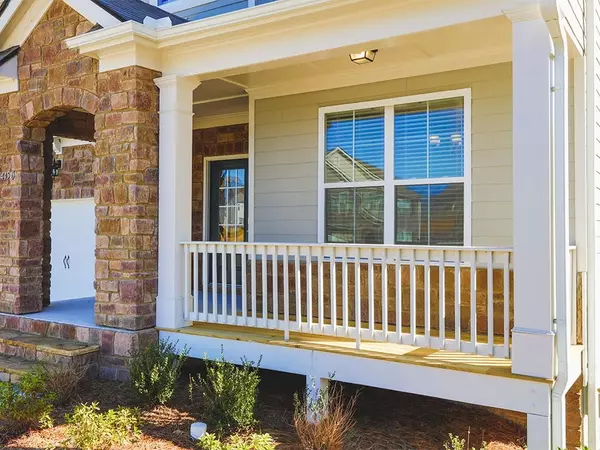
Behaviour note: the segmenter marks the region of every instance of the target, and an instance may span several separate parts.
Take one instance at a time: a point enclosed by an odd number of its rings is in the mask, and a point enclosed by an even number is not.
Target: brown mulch
[[[477,447],[483,439],[490,444],[489,450],[508,450],[521,449],[525,439],[525,429],[482,408],[437,399],[370,388],[359,389],[355,386],[344,385],[345,395],[358,395],[356,426],[347,446],[348,450],[442,450],[449,432],[465,438],[470,430],[470,444]],[[72,410],[73,406],[81,402],[89,403],[96,401],[103,410],[121,406],[138,406],[142,412],[142,436],[140,440],[130,445],[119,447],[124,450],[179,450],[196,448],[189,436],[190,423],[203,419],[201,410],[188,399],[187,373],[182,379],[174,399],[167,406],[145,407],[138,402],[127,384],[96,380],[87,382],[70,405],[54,410],[55,427],[45,430],[36,430],[17,436],[0,436],[0,448],[29,450],[62,449],[60,444],[65,438],[64,415]],[[292,375],[263,371],[257,415],[260,430],[271,434],[281,450],[300,450],[292,425],[294,392],[302,392],[304,378]]]

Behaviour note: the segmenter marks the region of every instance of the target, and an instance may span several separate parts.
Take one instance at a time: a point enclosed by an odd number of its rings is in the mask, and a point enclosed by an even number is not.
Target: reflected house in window
[[[223,242],[243,242],[245,230],[245,186],[244,171],[240,170],[225,170],[221,172],[220,188],[219,211],[219,239]]]
[[[327,234],[329,242],[358,242],[383,243],[382,235],[384,218],[384,195],[381,187],[355,189],[351,188],[329,189],[327,200],[327,229],[336,231]],[[383,169],[352,157],[342,147],[337,147],[327,153],[325,157],[325,167],[328,179],[332,182],[350,182],[354,179],[366,182],[382,180],[384,175]],[[407,212],[405,224],[403,231],[410,241],[421,235],[421,226],[427,227],[427,222],[421,223],[421,206],[419,194],[407,188],[402,187],[402,195],[396,200],[407,206],[402,210]],[[355,208],[357,212],[355,224]]]

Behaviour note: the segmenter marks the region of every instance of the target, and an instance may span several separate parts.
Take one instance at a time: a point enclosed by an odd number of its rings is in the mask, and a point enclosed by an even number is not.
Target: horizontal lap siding
[[[318,108],[324,106],[471,87],[472,94],[472,245],[512,246],[512,65],[502,64],[365,85],[269,99],[257,100],[255,110],[255,238],[256,242],[317,242],[318,139]]]

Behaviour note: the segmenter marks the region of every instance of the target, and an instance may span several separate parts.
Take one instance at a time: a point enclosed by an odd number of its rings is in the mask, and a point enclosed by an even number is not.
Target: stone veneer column
[[[158,238],[158,90],[153,81],[160,73],[140,67],[130,67],[97,75],[100,102],[96,118],[96,143],[94,167],[96,178],[96,288],[95,321],[99,325],[135,330],[145,329],[155,325],[156,313]]]

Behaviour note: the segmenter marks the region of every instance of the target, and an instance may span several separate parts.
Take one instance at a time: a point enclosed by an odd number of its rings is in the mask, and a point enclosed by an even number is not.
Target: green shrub
[[[469,443],[466,442],[465,439],[462,439],[450,433],[449,435],[449,439],[444,445],[444,450],[476,450],[476,448],[474,447],[469,448]],[[485,442],[483,442],[480,450],[487,450],[488,446]],[[469,437],[470,435],[470,429],[469,431]]]
[[[90,405],[83,404],[76,407],[72,414],[66,415],[67,429],[67,444],[72,445],[82,450],[106,450],[136,440],[140,436],[139,423],[139,413],[136,409],[126,408],[119,408],[102,413],[99,410],[97,402]]]
[[[56,396],[46,390],[44,380],[42,374],[37,370],[34,371],[24,374],[20,379],[19,383],[14,385],[7,382],[0,382],[0,422],[6,427],[14,431],[19,431],[35,427],[52,427],[52,420],[50,415],[53,410],[53,402]]]
[[[269,434],[252,434],[248,436],[237,434],[231,436],[223,441],[219,440],[216,435],[207,433],[198,442],[199,447],[203,450],[275,450],[275,443]]]
[[[132,386],[139,397],[148,402],[163,404],[170,400],[174,393],[176,382],[180,375],[182,367],[187,358],[189,350],[186,346],[180,353],[176,353],[176,344],[171,343],[167,340],[158,340],[133,352],[128,365],[130,372]]]
[[[86,377],[89,369],[89,365],[72,363],[54,365],[42,364],[36,367],[35,371],[39,374],[43,382],[45,391],[53,393],[55,398],[55,404],[59,405],[63,405],[70,401],[77,392],[82,382]]]
[[[206,376],[199,375],[191,379],[190,392],[195,388],[199,389],[207,419],[218,435],[233,430],[251,427],[256,422],[254,416],[258,392],[260,377],[258,369],[260,362],[256,365],[244,358],[240,367],[226,361],[222,353],[221,358],[216,361],[206,360]]]

